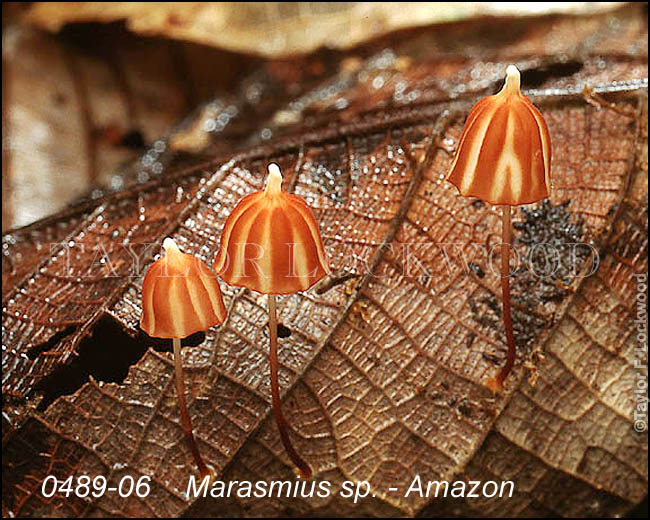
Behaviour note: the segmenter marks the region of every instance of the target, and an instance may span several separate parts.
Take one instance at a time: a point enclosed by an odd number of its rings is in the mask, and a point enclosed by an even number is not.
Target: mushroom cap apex
[[[512,93],[520,93],[521,77],[520,72],[516,66],[511,64],[507,67],[506,72],[506,77],[504,85],[502,91],[506,91]]]
[[[164,240],[162,245],[166,252],[169,253],[172,251],[176,252],[180,252],[180,251],[176,243],[173,238],[169,237],[168,237]]]
[[[267,168],[268,172],[265,191],[268,194],[276,194],[281,192],[281,187],[283,178],[280,167],[275,163],[270,163]]]
[[[269,163],[268,167],[267,167],[269,175],[280,175],[280,177],[282,177],[281,170],[278,164],[271,162],[273,163]]]
[[[509,76],[516,76],[514,75],[520,76],[520,72],[516,66],[512,64],[508,66],[506,70],[506,75]]]

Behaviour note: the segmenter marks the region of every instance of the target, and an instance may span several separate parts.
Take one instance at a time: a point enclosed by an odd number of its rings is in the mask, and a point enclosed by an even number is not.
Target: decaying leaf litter
[[[117,274],[129,274],[131,258],[113,234],[133,244],[172,234],[185,248],[210,261],[225,215],[241,195],[261,188],[265,163],[272,159],[293,175],[292,189],[313,205],[333,267],[359,275],[320,294],[309,292],[284,299],[278,317],[291,328],[280,349],[280,382],[289,419],[301,436],[298,447],[316,466],[315,474],[336,484],[348,478],[370,481],[378,497],[354,506],[338,495],[327,501],[231,500],[224,511],[233,514],[429,514],[462,513],[503,514],[611,514],[624,511],[645,496],[647,439],[631,434],[629,380],[633,342],[629,332],[634,297],[630,266],[606,253],[612,249],[640,272],[647,271],[647,152],[646,56],[620,58],[606,32],[575,55],[582,67],[568,76],[553,76],[555,57],[513,60],[514,44],[506,60],[480,66],[476,88],[451,101],[443,85],[470,84],[474,65],[454,62],[448,82],[432,80],[444,68],[415,54],[406,70],[398,50],[384,54],[383,67],[344,86],[348,106],[339,110],[332,95],[313,117],[308,107],[299,113],[312,118],[310,128],[272,127],[277,140],[198,167],[83,205],[65,238],[88,249],[74,252],[73,265],[90,265],[95,244],[108,245],[112,258],[125,260]],[[132,514],[136,513],[177,514],[188,507],[181,497],[191,458],[184,445],[173,398],[172,366],[168,355],[146,350],[118,386],[94,377],[75,392],[37,411],[31,400],[38,383],[75,359],[70,353],[103,322],[116,323],[119,333],[137,337],[139,279],[95,277],[77,281],[59,277],[64,261],[44,253],[4,296],[4,342],[18,353],[4,352],[4,455],[3,506],[21,514],[43,513],[54,507],[65,514]],[[515,369],[520,386],[496,401],[479,381],[495,366],[483,355],[503,356],[504,347],[498,322],[498,280],[480,263],[484,276],[469,276],[456,261],[450,274],[437,242],[487,242],[500,217],[472,201],[462,203],[442,181],[466,112],[480,92],[493,88],[498,71],[515,60],[525,74],[549,73],[530,96],[543,111],[554,139],[554,190],[548,211],[517,215],[515,223],[532,232],[562,235],[568,217],[572,232],[604,253],[594,277],[563,281],[549,301],[532,300],[513,278],[514,322],[518,321],[517,307],[536,317],[525,348],[543,351],[544,360],[536,360],[537,384],[531,387],[521,366]],[[244,290],[223,292],[231,316],[222,328],[208,332],[203,342],[186,352],[190,408],[203,454],[219,468],[223,480],[292,478],[268,412],[263,302]],[[36,489],[51,464],[61,476],[76,472],[106,474],[110,481],[126,473],[155,475],[156,506],[105,497],[90,504],[69,500],[51,504],[40,500]],[[391,498],[385,490],[387,480],[402,486],[416,473],[429,480],[457,477],[514,479],[518,493],[514,499],[482,502]],[[588,103],[579,94],[585,80],[632,116]],[[69,327],[74,331],[34,359],[19,356]],[[427,276],[404,276],[403,251],[410,246]],[[50,223],[14,233],[17,248],[38,239]],[[534,48],[537,29],[523,25],[518,49]],[[188,511],[197,514],[225,505],[198,499]],[[633,34],[634,16],[626,15],[623,33],[648,40],[644,27]],[[395,100],[396,93],[418,92],[416,99]],[[371,86],[379,74],[384,79],[381,88]]]

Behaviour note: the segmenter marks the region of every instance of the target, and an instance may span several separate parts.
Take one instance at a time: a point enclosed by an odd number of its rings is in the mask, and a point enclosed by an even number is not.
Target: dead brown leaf
[[[630,333],[636,314],[634,272],[647,272],[647,55],[619,53],[619,49],[647,43],[647,29],[636,6],[617,13],[617,32],[608,33],[612,16],[512,27],[518,38],[507,46],[485,21],[486,62],[477,64],[452,54],[433,59],[422,51],[430,34],[410,40],[409,66],[396,65],[403,52],[384,52],[331,80],[335,91],[317,89],[281,110],[293,112],[294,123],[268,119],[273,140],[81,205],[58,217],[4,237],[5,259],[23,257],[3,270],[3,346],[3,513],[17,515],[268,515],[370,515],[603,516],[623,514],[647,494],[647,435],[632,430],[635,337]],[[265,164],[276,160],[291,179],[292,189],[314,207],[334,270],[356,275],[320,293],[312,291],[280,299],[280,319],[291,331],[280,343],[280,382],[296,446],[313,467],[317,479],[332,482],[332,496],[325,499],[187,499],[183,496],[193,464],[179,425],[170,355],[138,333],[141,273],[158,249],[142,246],[173,235],[182,248],[211,261],[224,219],[241,196],[262,186]],[[512,280],[520,358],[505,395],[495,399],[482,384],[506,349],[499,318],[498,279],[480,257],[469,272],[457,256],[445,257],[439,244],[489,243],[500,218],[491,207],[460,198],[443,179],[467,111],[476,97],[493,89],[509,61],[519,63],[533,90],[530,94],[545,115],[553,141],[553,192],[550,202],[516,212],[516,236],[525,255],[535,241],[591,243],[601,256],[596,273],[588,277],[570,277],[570,268],[589,271],[591,258],[584,257],[542,281],[521,270]],[[185,353],[190,410],[202,452],[224,481],[293,479],[270,414],[264,302],[255,294],[222,286],[230,318]],[[113,486],[125,475],[153,477],[149,498],[43,499],[39,487],[46,475],[104,475]],[[415,474],[424,480],[509,479],[515,481],[515,497],[459,500],[403,496]],[[375,495],[356,504],[340,495],[343,480],[369,481]],[[553,47],[565,42],[568,59],[523,52],[543,47],[553,32]],[[588,103],[581,94],[585,82],[620,111]],[[471,24],[434,37],[455,42],[464,29],[469,47],[478,26]],[[588,26],[594,37],[575,50],[576,26]],[[537,383],[529,386],[524,362],[537,360]],[[107,252],[116,276],[106,277],[102,253]],[[48,240],[61,241],[50,253]],[[142,255],[136,273],[133,255]]]

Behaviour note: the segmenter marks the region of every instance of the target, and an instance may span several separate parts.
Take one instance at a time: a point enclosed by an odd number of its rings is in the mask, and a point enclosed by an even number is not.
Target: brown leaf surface
[[[647,436],[632,429],[635,296],[634,272],[647,272],[647,23],[642,10],[632,6],[614,15],[512,23],[512,36],[493,31],[495,21],[453,25],[442,33],[420,32],[369,60],[345,63],[333,79],[275,113],[265,125],[276,138],[264,144],[85,203],[60,216],[3,237],[5,258],[24,255],[6,274],[10,283],[3,298],[3,513],[17,515],[373,515],[612,515],[625,513],[647,493]],[[314,468],[318,480],[332,481],[332,496],[326,499],[184,499],[192,461],[179,426],[170,353],[138,333],[141,275],[161,241],[171,234],[184,250],[212,260],[224,220],[240,196],[262,187],[264,166],[271,159],[282,165],[292,190],[311,202],[333,267],[358,275],[319,294],[314,290],[280,299],[279,317],[292,331],[280,344],[280,383],[297,447]],[[517,244],[524,256],[536,242],[593,244],[601,257],[596,273],[588,277],[570,277],[570,268],[590,271],[590,258],[582,255],[544,282],[521,269],[513,279],[516,330],[522,355],[504,396],[495,399],[481,383],[504,355],[498,283],[485,258],[477,256],[469,273],[456,253],[446,259],[440,243],[493,243],[501,219],[494,208],[461,198],[443,179],[468,109],[478,96],[493,91],[507,62],[520,63],[532,97],[545,115],[553,141],[553,190],[551,202],[521,209],[515,214]],[[222,285],[230,318],[184,351],[189,406],[202,452],[223,481],[294,478],[270,415],[265,298]],[[151,475],[153,492],[147,499],[122,498],[110,493],[91,501],[60,497],[47,501],[40,494],[40,484],[48,473],[63,479],[70,474],[105,475],[113,486],[125,475]],[[416,473],[423,479],[513,479],[516,492],[514,499],[429,499],[402,495]],[[370,481],[375,496],[355,504],[340,494],[346,479]],[[599,91],[606,105],[581,95],[584,83]],[[533,362],[538,380],[533,385],[523,361]],[[462,49],[478,57],[473,62],[458,56]],[[63,242],[50,252],[48,240]]]

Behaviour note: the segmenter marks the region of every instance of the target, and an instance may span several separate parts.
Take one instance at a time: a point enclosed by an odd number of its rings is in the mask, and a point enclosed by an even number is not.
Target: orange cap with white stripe
[[[207,265],[194,255],[182,253],[172,238],[166,238],[163,244],[166,254],[151,265],[145,275],[142,288],[142,304],[141,329],[151,337],[164,338],[183,338],[223,322],[227,313],[222,297],[218,281]]]
[[[328,265],[317,223],[308,205],[301,197],[281,191],[282,177],[278,164],[272,163],[268,166],[268,175],[265,189],[245,196],[235,207],[225,222],[221,237],[221,246],[212,266],[219,277],[231,285],[245,287],[264,294],[290,294],[307,289],[328,273]]]
[[[474,197],[498,205],[517,205],[535,202],[548,197],[550,188],[550,172],[551,150],[549,131],[542,115],[527,97],[520,92],[520,73],[513,64],[507,67],[505,83],[501,91],[494,95],[481,99],[469,112],[447,180],[454,184],[463,196]]]

